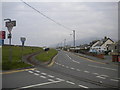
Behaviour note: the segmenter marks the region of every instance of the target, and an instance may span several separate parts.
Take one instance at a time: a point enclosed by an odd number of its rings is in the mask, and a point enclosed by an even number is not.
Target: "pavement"
[[[3,73],[2,76],[2,87],[5,88],[9,88],[9,90],[32,89],[30,88],[84,88],[88,89],[91,88],[102,88],[100,89],[108,88],[112,88],[113,90],[117,88],[120,88],[118,84],[118,83],[120,79],[118,76],[118,67],[115,65],[110,64],[106,64],[102,62],[94,61],[90,59],[77,55],[74,53],[62,51],[59,51],[57,56],[53,59],[49,65],[40,65],[36,64],[36,61],[34,62],[33,56],[27,56],[30,58],[26,58],[30,60],[25,60],[29,63],[34,64],[34,68],[28,69],[19,70],[13,71],[8,71],[8,73]],[[32,59],[32,63],[31,61]]]
[[[112,56],[110,55],[106,55],[105,54],[104,59],[102,59],[92,56],[87,55],[80,53],[73,53],[79,56],[87,58],[95,61],[100,62],[107,64],[116,65],[120,66],[120,62],[112,62]]]

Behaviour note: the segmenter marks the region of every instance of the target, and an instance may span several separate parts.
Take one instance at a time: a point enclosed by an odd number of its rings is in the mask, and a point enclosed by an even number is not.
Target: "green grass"
[[[32,65],[29,65],[25,63],[21,62],[22,54],[22,47],[14,46],[6,46],[2,46],[2,70],[7,70],[16,69],[23,68],[31,66]],[[36,52],[42,50],[42,48],[36,47],[24,47],[23,51],[23,55],[32,54],[30,53]],[[9,53],[10,55],[9,50],[10,47],[11,47],[12,51],[12,62],[10,62],[9,57]]]
[[[58,53],[57,50],[53,49],[48,50],[50,51],[45,51],[42,53],[41,53],[35,57],[36,59],[44,62],[50,60]]]

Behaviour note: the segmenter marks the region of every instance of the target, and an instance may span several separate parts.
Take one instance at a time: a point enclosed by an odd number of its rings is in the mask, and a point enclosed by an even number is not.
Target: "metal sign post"
[[[9,49],[9,59],[11,63],[12,61],[12,54],[11,41],[12,36],[11,32],[13,27],[16,26],[16,21],[11,21],[11,19],[4,19],[5,21],[8,20],[5,24],[5,25],[7,28],[9,33],[8,36],[10,48]]]
[[[21,59],[22,57],[21,62],[23,59],[23,54],[24,44],[26,40],[26,38],[25,37],[21,37],[20,39],[22,43],[22,48]]]

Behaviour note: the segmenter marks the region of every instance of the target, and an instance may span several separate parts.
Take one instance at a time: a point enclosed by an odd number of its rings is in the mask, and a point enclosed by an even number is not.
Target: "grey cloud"
[[[86,38],[92,38],[94,35],[94,38],[99,38],[105,36],[109,36],[114,39],[117,39],[117,35],[116,34],[118,33],[117,24],[117,3],[97,3],[93,2],[89,3],[82,3],[78,2],[74,3],[73,2],[65,3],[66,2],[60,3],[53,3],[46,2],[48,3],[38,2],[40,3],[30,2],[32,3],[28,3],[37,9],[41,11],[46,15],[60,23],[74,30],[76,30],[77,39],[79,40],[80,38],[83,42],[85,39]],[[3,19],[5,18],[9,18],[14,19],[17,21],[17,25],[15,28],[14,27],[12,32],[13,34],[13,43],[16,44],[20,44],[20,40],[19,40],[21,36],[25,36],[27,38],[26,45],[49,46],[56,44],[62,41],[63,41],[66,37],[68,41],[71,41],[72,40],[69,34],[73,33],[72,32],[71,30],[67,30],[64,28],[57,25],[53,22],[40,15],[40,14],[33,10],[31,8],[20,2],[14,3],[10,2],[12,3],[3,3]],[[7,43],[8,41],[6,38],[5,42]],[[3,29],[8,30],[4,27],[3,25]]]

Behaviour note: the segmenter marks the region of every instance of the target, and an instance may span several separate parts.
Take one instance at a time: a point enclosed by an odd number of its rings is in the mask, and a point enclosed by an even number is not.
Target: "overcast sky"
[[[2,3],[2,26],[3,24],[2,30],[4,30],[8,33],[7,29],[4,24],[4,20],[5,18],[9,18],[12,20],[16,20],[17,24],[16,27],[13,28],[12,33],[12,44],[21,44],[20,37],[26,37],[26,40],[25,45],[44,46],[51,46],[63,42],[65,38],[67,43],[68,42],[73,40],[73,37],[69,34],[73,34],[72,30],[76,30],[76,39],[80,42],[77,42],[78,46],[80,44],[91,42],[90,40],[101,39],[105,36],[107,36],[114,40],[117,40],[118,36],[118,3],[116,2],[26,2],[30,5],[49,17],[70,29],[66,29],[66,28],[60,26],[46,18],[34,10],[23,3],[21,2],[6,2]],[[5,39],[5,43],[7,44],[9,39]]]

